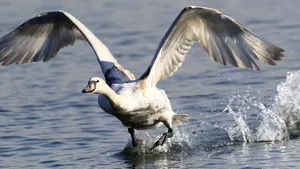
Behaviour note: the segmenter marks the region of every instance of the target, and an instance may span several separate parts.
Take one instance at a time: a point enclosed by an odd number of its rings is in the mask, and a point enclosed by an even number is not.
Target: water
[[[211,62],[203,51],[195,44],[183,65],[175,75],[159,83],[159,87],[165,89],[176,112],[190,114],[190,120],[175,127],[175,135],[166,145],[150,153],[146,147],[152,144],[166,128],[162,127],[157,130],[139,131],[137,136],[145,141],[138,149],[131,148],[129,135],[126,128],[122,126],[118,120],[105,113],[97,106],[97,95],[83,95],[81,91],[91,76],[102,76],[92,50],[85,42],[78,42],[72,47],[64,48],[56,58],[47,64],[39,63],[27,65],[0,67],[0,127],[0,168],[225,168],[298,168],[300,154],[299,145],[300,105],[299,84],[299,33],[300,27],[297,19],[300,14],[298,1],[292,0],[288,2],[276,0],[230,1],[213,0],[181,1],[137,1],[133,2],[125,0],[111,1],[92,0],[88,1],[70,0],[62,1],[30,0],[22,2],[16,1],[2,0],[0,8],[0,35],[7,33],[26,20],[39,13],[62,8],[74,15],[91,29],[107,46],[123,66],[139,77],[149,64],[160,40],[173,20],[184,6],[191,5],[206,6],[216,8],[234,18],[262,37],[284,48],[286,57],[275,67],[259,64],[262,71],[256,72],[249,70],[222,66]]]

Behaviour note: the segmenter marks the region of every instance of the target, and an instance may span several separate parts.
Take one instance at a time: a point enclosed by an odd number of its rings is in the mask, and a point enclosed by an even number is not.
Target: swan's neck
[[[122,108],[122,102],[123,100],[121,96],[114,92],[116,91],[112,90],[109,86],[107,86],[104,92],[102,92],[109,100],[110,102],[114,108]]]

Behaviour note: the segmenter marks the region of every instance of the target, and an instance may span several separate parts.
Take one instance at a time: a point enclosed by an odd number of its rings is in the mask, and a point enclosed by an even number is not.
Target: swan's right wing
[[[270,65],[275,65],[274,60],[280,60],[283,55],[282,53],[284,50],[260,38],[248,30],[243,26],[229,17],[214,9],[193,6],[184,8],[175,20],[161,41],[153,59],[149,67],[140,79],[147,80],[148,84],[155,86],[159,80],[163,79],[173,74],[182,64],[193,43],[198,42],[203,49],[207,52],[211,60],[225,65],[230,64],[237,67],[248,68],[259,70],[259,68],[253,60],[252,57]]]
[[[25,22],[12,32],[4,36],[0,40],[0,62],[4,65],[8,65],[14,63],[18,64],[36,62],[43,60],[45,63],[56,56],[60,49],[69,45],[73,45],[76,40],[86,40],[91,46],[97,56],[98,61],[107,80],[121,79],[124,75],[133,80],[134,76],[127,70],[126,70],[120,65],[107,48],[90,30],[74,17],[70,14],[64,11],[54,11],[50,12],[47,12],[40,14],[33,18]]]

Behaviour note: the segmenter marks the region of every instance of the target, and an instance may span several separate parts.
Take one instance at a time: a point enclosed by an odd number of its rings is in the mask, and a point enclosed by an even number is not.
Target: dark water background
[[[222,66],[211,62],[203,51],[196,44],[189,54],[184,64],[174,76],[160,82],[159,87],[165,89],[176,112],[190,114],[190,120],[177,126],[174,138],[165,146],[153,152],[149,152],[145,149],[136,150],[127,145],[130,141],[126,128],[116,119],[105,113],[98,107],[96,95],[84,95],[80,92],[86,85],[91,76],[102,76],[93,52],[87,43],[78,42],[72,47],[65,48],[50,63],[36,63],[27,65],[0,67],[0,168],[202,168],[296,168],[300,165],[298,144],[300,146],[296,128],[300,107],[300,92],[299,53],[300,27],[299,22],[300,12],[298,8],[300,1],[260,0],[245,1],[229,0],[197,0],[139,1],[119,0],[115,1],[85,0],[67,0],[63,1],[35,0],[18,1],[0,0],[0,36],[4,35],[28,19],[42,12],[60,9],[66,10],[80,20],[97,35],[124,67],[139,77],[149,64],[161,38],[182,8],[189,5],[195,5],[216,8],[240,22],[260,36],[284,48],[286,57],[275,67],[259,64],[261,72]],[[162,126],[159,130],[139,131],[138,136],[150,144],[166,129]],[[287,80],[287,72],[291,72]]]

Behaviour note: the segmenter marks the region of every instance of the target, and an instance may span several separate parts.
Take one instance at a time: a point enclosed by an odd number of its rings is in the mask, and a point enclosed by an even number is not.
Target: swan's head
[[[81,93],[95,93],[97,94],[104,93],[107,86],[106,82],[101,78],[99,77],[92,77],[89,81],[87,87],[81,91],[83,92]]]

